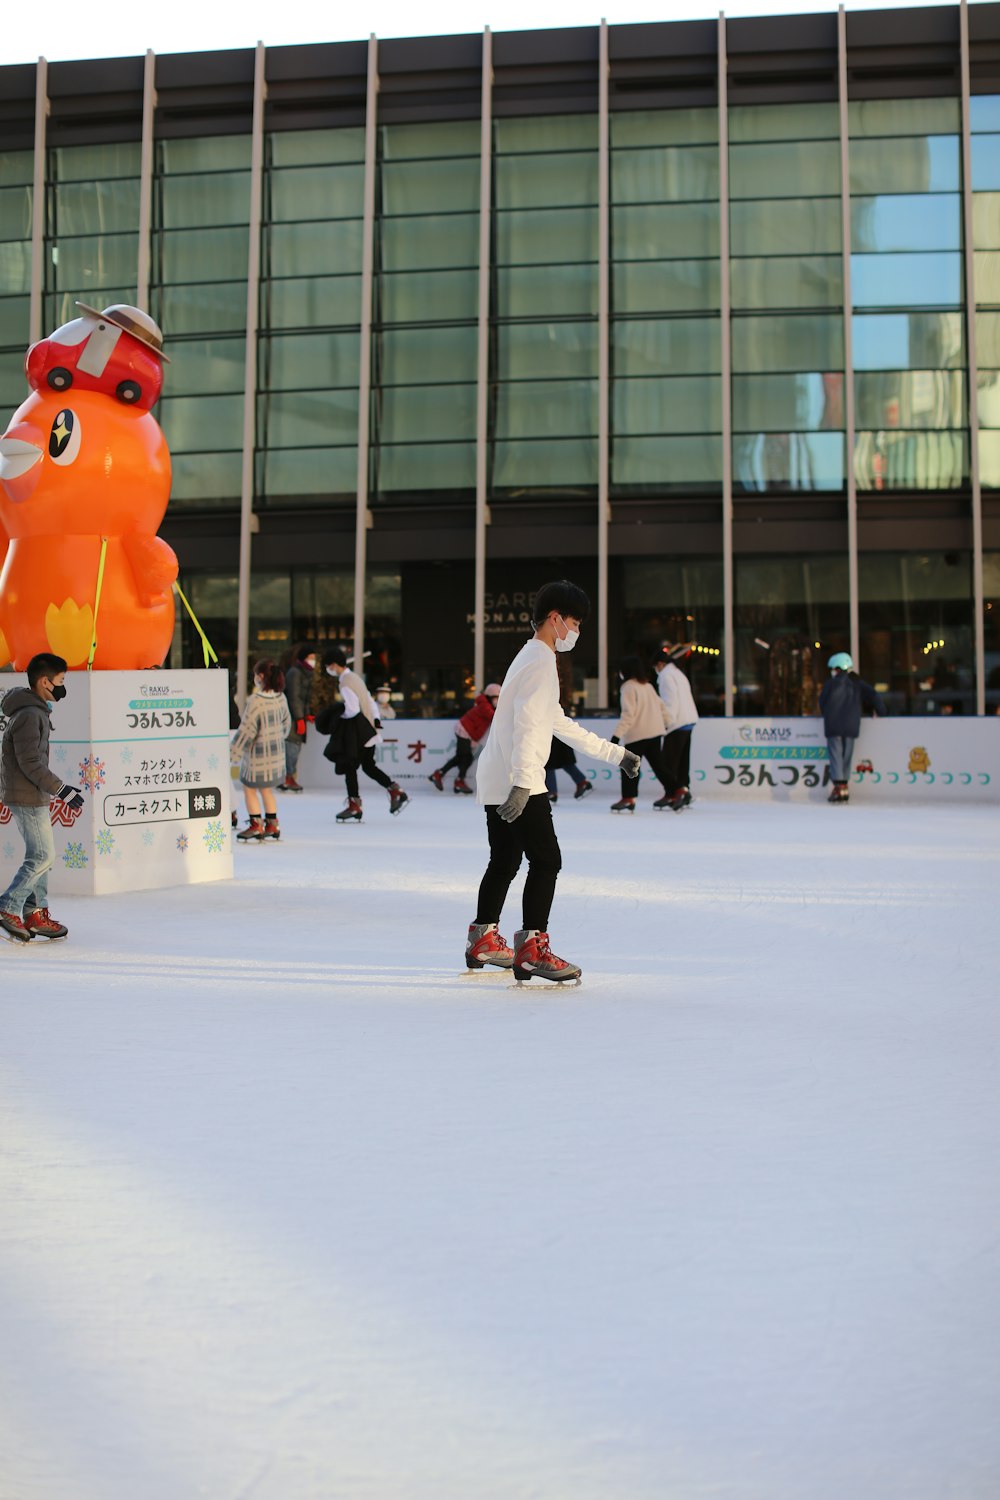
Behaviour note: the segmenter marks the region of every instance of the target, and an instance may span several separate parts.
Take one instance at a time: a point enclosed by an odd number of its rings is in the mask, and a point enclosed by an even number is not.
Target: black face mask
[[[52,690],[52,696],[54,701],[61,701],[67,696],[67,690],[65,685],[53,685]]]

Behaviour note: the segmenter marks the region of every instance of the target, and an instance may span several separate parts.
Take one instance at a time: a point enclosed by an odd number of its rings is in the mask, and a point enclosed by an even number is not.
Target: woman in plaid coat
[[[248,826],[236,836],[241,841],[260,841],[280,838],[274,789],[285,776],[285,742],[292,722],[284,692],[284,674],[274,661],[266,659],[257,663],[254,669],[254,690],[248,699],[237,731],[231,745],[231,761],[240,760],[240,780],[243,787],[249,819]],[[261,817],[261,797],[264,805],[264,818]]]

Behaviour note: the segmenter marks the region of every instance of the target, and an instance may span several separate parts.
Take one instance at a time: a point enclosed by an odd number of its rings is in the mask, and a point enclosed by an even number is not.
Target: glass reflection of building
[[[254,152],[254,54],[234,51],[153,59],[111,60],[0,69],[0,399],[6,416],[22,397],[25,343],[87,303],[145,298],[166,333],[172,364],[159,412],[175,463],[167,534],[181,557],[185,590],[225,660],[236,661],[241,485],[252,474],[251,652],[280,654],[299,638],[351,641],[356,617],[355,536],[360,512],[367,535],[363,596],[368,675],[391,680],[415,712],[451,711],[473,685],[477,478],[485,475],[485,671],[499,676],[523,635],[532,590],[554,573],[575,575],[607,607],[607,659],[589,627],[575,656],[578,699],[593,704],[621,654],[682,636],[701,645],[690,670],[704,712],[809,712],[829,653],[850,647],[899,712],[975,711],[980,688],[991,711],[1000,689],[1000,4],[970,9],[968,174],[965,170],[958,7],[845,17],[847,97],[841,102],[835,15],[612,27],[607,30],[607,111],[601,109],[599,28],[493,36],[485,201],[482,174],[482,36],[381,42],[370,180],[366,176],[367,44],[267,49],[262,137]],[[480,202],[489,210],[486,313],[480,307]],[[187,624],[178,625],[175,659],[196,659]],[[727,110],[719,119],[720,36],[725,41]],[[362,391],[361,333],[370,326],[370,381]],[[250,253],[259,196],[259,275]]]

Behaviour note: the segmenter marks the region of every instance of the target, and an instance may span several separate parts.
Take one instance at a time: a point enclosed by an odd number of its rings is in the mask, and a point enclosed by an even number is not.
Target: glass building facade
[[[812,713],[830,653],[847,649],[897,713],[998,712],[1000,683],[1000,4],[916,10],[506,33],[0,68],[0,397],[6,418],[23,397],[24,347],[74,314],[75,302],[145,304],[163,328],[171,361],[158,414],[173,453],[173,494],[163,533],[180,555],[183,588],[223,660],[235,667],[306,640],[360,645],[370,681],[389,681],[411,712],[448,712],[482,679],[499,677],[527,631],[532,592],[551,576],[574,576],[591,594],[595,611],[574,658],[578,703],[597,709],[611,702],[617,658],[675,638],[696,642],[690,670],[703,713]],[[200,661],[194,629],[179,619],[172,660]]]

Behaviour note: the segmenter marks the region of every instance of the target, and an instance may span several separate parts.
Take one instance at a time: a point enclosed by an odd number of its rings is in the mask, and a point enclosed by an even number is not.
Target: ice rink
[[[52,904],[69,942],[1,947],[0,1496],[5,1500],[995,1500],[1000,1493],[1000,964],[1000,814],[997,810],[696,804],[689,812],[610,817],[605,793],[555,808],[566,863],[551,924],[553,948],[585,969],[577,990],[463,975],[462,947],[484,861],[483,815],[468,799],[424,795],[394,820],[374,787],[360,828],[331,825],[341,800],[326,792],[281,798],[282,844],[238,849],[234,883]],[[513,892],[502,931],[520,925]]]

